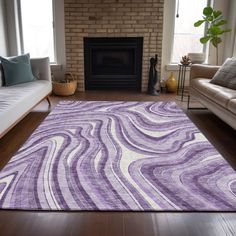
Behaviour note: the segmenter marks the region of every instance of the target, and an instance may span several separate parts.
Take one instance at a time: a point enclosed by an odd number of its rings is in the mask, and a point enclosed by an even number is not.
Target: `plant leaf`
[[[231,29],[226,29],[222,31],[224,32],[223,33],[231,32]]]
[[[194,23],[194,27],[198,27],[204,23],[206,21],[204,20],[200,20]]]
[[[208,16],[207,19],[208,22],[210,22],[214,20],[214,17],[212,16]]]
[[[219,26],[227,24],[227,20],[221,20],[219,21],[213,25],[218,26]]]
[[[210,36],[207,36],[200,38],[200,42],[203,44],[205,44],[209,41],[211,37]]]
[[[207,16],[211,16],[213,12],[213,9],[210,7],[205,7],[203,10],[203,15]]]
[[[217,18],[222,15],[222,12],[220,11],[213,11],[213,14],[214,18]]]
[[[217,37],[215,37],[211,39],[211,42],[213,46],[217,48],[218,47],[218,43],[219,45],[222,41],[221,38]]]
[[[209,33],[213,35],[217,35],[222,34],[222,31],[220,27],[212,25],[208,30]]]

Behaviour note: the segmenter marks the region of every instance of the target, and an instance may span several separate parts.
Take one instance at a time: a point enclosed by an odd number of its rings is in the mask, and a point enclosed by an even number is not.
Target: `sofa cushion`
[[[29,54],[25,54],[25,55],[18,56],[16,57],[12,57],[8,59],[1,57],[0,58],[2,65],[4,73],[4,83],[6,86],[10,86],[22,83],[31,82],[35,80],[35,77],[33,76],[30,62],[30,58]]]
[[[228,58],[216,73],[212,79],[210,83],[214,84],[219,85],[233,89],[236,89],[236,58]]]
[[[210,80],[205,78],[196,78],[191,80],[191,84],[190,85],[200,93],[224,107],[226,107],[231,99],[236,99],[236,90],[235,90],[217,85],[210,83]]]
[[[9,87],[1,87],[0,90],[0,134],[4,132],[8,128],[12,125],[39,102],[51,92],[51,82],[44,80],[37,80],[32,82],[21,84],[16,85]]]
[[[236,115],[236,99],[231,99],[228,104],[227,108],[233,113]]]

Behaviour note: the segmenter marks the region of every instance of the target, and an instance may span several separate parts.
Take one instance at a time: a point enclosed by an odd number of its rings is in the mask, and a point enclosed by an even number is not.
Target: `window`
[[[54,38],[53,19],[53,0],[20,0],[20,16],[21,41],[22,53],[30,53],[30,57],[46,57],[46,56],[50,57],[50,61],[51,63],[55,62]]]
[[[204,34],[205,27],[203,26],[196,28],[193,26],[196,21],[202,18],[202,14],[203,8],[207,6],[208,2],[207,0],[179,0],[179,17],[175,19],[174,35],[172,55],[172,63],[176,63],[180,62],[182,55],[186,55],[190,52],[197,53],[205,52],[206,50],[205,45],[201,44],[199,40]],[[176,10],[178,7],[178,0],[176,0]]]

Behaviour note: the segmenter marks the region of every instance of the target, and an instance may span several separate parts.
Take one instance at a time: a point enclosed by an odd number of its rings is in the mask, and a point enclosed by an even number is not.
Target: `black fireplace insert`
[[[143,41],[143,37],[129,37],[121,38],[84,38],[84,58],[85,80],[85,89],[88,90],[105,89],[103,90],[110,89],[141,90],[142,59]]]

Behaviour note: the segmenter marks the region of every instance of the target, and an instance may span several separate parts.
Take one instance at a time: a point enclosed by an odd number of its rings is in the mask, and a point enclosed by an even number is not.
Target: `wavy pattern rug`
[[[236,173],[174,102],[84,102],[64,101],[58,105],[35,131],[23,146],[0,173],[0,208],[6,209],[43,210],[93,210],[138,211],[236,211]]]

